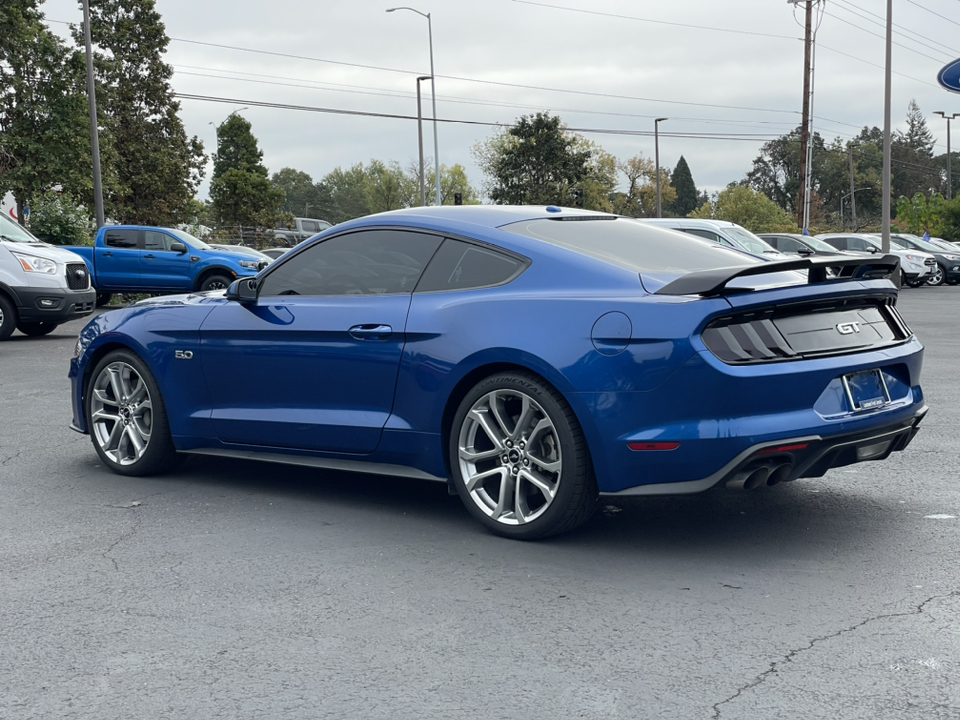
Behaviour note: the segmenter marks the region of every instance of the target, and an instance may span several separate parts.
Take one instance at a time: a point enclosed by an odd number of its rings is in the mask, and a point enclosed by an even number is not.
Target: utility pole
[[[798,228],[805,229],[806,190],[808,182],[807,173],[808,144],[812,141],[810,137],[810,96],[811,74],[812,26],[813,4],[814,0],[792,0],[795,5],[805,1],[804,40],[804,62],[801,140],[800,155],[801,165],[796,207]]]
[[[93,182],[95,214],[98,229],[105,224],[101,172],[98,123],[96,100],[94,67],[92,49],[89,0],[83,0],[84,34],[87,74],[89,112],[91,131],[91,143],[93,166]]]
[[[946,199],[949,200],[952,198],[952,178],[951,155],[951,137],[950,124],[951,120],[959,116],[960,114],[955,113],[948,115],[942,111],[934,111],[934,114],[939,115],[945,119],[947,124],[947,180]]]
[[[855,184],[854,165],[852,153],[852,144],[848,146],[848,151],[850,178],[852,222],[852,231],[856,232],[858,228],[855,199]],[[841,216],[841,228],[843,225],[843,219]]]
[[[883,156],[882,203],[881,249],[885,254],[890,252],[891,205],[891,125],[892,67],[892,16],[893,0],[887,0],[886,7],[885,52],[884,109],[884,139]]]

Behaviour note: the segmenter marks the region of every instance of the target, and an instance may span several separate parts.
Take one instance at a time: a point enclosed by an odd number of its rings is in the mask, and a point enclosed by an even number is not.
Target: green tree
[[[671,175],[671,183],[676,195],[675,199],[668,206],[669,213],[680,217],[685,217],[699,206],[699,195],[686,159],[681,155],[678,162]]]
[[[559,117],[542,112],[528,116],[522,116],[514,126],[475,146],[474,154],[488,181],[488,194],[496,204],[571,205],[572,193],[589,175],[590,150],[578,145],[576,136],[564,128]]]
[[[927,195],[939,189],[940,173],[934,162],[933,155],[933,138],[926,125],[926,121],[914,99],[908,105],[906,132],[896,131],[891,141],[891,188],[893,198],[902,196],[913,197],[918,191]]]
[[[896,207],[897,222],[900,227],[911,233],[921,235],[927,232],[934,236],[942,236],[944,232],[944,225],[947,218],[946,209],[946,202],[941,194],[935,193],[929,198],[922,193],[917,192],[911,199],[904,196],[899,197]]]
[[[284,168],[270,177],[272,184],[284,192],[285,200],[280,210],[291,214],[296,217],[315,217],[314,213],[320,213],[319,193],[317,187],[309,174],[290,168]]]
[[[786,212],[761,192],[745,186],[733,184],[718,194],[714,202],[708,202],[689,215],[695,218],[724,220],[736,223],[755,233],[764,232],[796,232],[796,224]]]
[[[440,192],[442,205],[455,205],[455,194],[460,193],[462,197],[462,205],[479,204],[480,200],[477,190],[470,184],[464,167],[458,163],[451,167],[440,164]],[[413,188],[412,206],[419,204],[419,182],[416,170],[407,175]],[[433,185],[436,170],[428,169],[426,175],[427,203],[432,204],[429,190]]]
[[[169,41],[154,0],[100,0],[90,5],[92,39],[97,49],[98,104],[103,112],[103,124],[115,156],[108,171],[116,177],[116,186],[104,188],[107,214],[120,222],[167,225],[182,221],[201,179],[205,162],[202,143],[195,137],[188,138],[178,114],[179,106],[170,83],[173,71],[162,59]],[[82,46],[82,29],[74,26],[74,40]]]
[[[368,177],[362,164],[358,163],[346,171],[338,167],[326,175],[319,184],[324,198],[324,219],[335,224],[372,213],[372,203],[370,198]]]
[[[367,196],[369,200],[369,208],[371,212],[382,212],[410,206],[414,204],[414,198],[419,192],[419,184],[414,185],[414,180],[406,175],[397,162],[393,161],[388,164],[378,160],[371,160],[365,170],[367,182]]]
[[[70,193],[81,193],[92,184],[87,106],[79,57],[46,28],[36,0],[5,0],[0,6],[0,195],[12,190],[21,215],[25,204],[35,205],[34,200],[57,184]]]
[[[262,153],[252,132],[251,122],[232,112],[217,128],[217,152],[214,156],[214,168],[210,189],[213,214],[221,224],[244,226],[272,227],[281,214],[284,200],[284,191],[270,182],[267,168],[261,164]]]
[[[654,162],[641,153],[631,158],[617,163],[617,168],[627,179],[626,191],[614,194],[613,210],[619,214],[634,217],[654,217],[656,213],[656,170]],[[660,168],[661,198],[661,208],[667,207],[675,201],[676,193],[670,181],[669,172],[666,168]]]
[[[87,209],[68,195],[51,190],[36,196],[32,200],[30,216],[31,231],[38,237],[49,242],[64,245],[92,245],[95,223]]]

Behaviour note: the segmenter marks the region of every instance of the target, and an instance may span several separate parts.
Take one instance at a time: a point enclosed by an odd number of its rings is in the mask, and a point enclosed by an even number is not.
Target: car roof
[[[444,205],[408,208],[369,215],[343,224],[378,222],[388,221],[393,218],[410,220],[416,218],[421,218],[432,221],[444,221],[463,222],[492,229],[516,222],[538,219],[554,219],[572,217],[617,217],[612,214],[574,208],[555,206],[468,205],[458,206]]]

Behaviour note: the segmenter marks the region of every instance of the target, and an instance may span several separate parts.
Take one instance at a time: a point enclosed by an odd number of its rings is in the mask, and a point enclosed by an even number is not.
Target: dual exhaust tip
[[[734,475],[726,484],[727,488],[735,489],[752,490],[763,485],[773,486],[788,479],[793,468],[791,463],[768,464],[750,466]]]

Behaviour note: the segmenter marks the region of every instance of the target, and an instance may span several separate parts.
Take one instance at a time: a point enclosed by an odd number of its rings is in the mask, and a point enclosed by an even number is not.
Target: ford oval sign
[[[943,67],[939,72],[937,78],[939,84],[948,91],[960,93],[960,59],[957,59]]]

